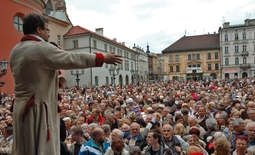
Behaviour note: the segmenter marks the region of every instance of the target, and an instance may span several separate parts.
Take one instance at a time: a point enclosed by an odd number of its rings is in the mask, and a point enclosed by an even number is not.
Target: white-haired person
[[[127,149],[126,148],[123,137],[124,133],[120,130],[118,129],[114,129],[111,133],[111,145],[106,152],[105,155],[129,155],[129,153]]]

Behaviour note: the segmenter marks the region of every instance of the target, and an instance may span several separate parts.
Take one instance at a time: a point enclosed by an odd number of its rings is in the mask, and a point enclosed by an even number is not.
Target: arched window
[[[23,22],[22,15],[18,13],[19,14],[16,14],[13,18],[13,24],[16,30],[20,32],[23,32]]]
[[[235,59],[235,65],[239,65],[239,58],[237,56]]]

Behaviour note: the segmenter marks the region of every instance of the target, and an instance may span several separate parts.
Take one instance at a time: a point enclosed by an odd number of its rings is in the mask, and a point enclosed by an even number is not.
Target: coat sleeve
[[[103,63],[98,63],[98,55],[94,54],[90,54],[85,52],[76,52],[66,51],[58,48],[46,42],[41,44],[43,45],[38,49],[40,50],[39,53],[42,60],[41,59],[42,62],[45,66],[46,67],[50,69],[68,69],[83,68],[94,67],[98,67],[103,65]],[[100,59],[101,58],[100,55],[99,58]]]

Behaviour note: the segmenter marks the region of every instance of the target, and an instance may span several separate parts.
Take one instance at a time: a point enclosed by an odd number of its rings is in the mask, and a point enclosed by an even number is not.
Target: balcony
[[[186,67],[186,72],[187,74],[192,73],[202,73],[202,68],[200,67],[188,67],[187,69]]]
[[[244,57],[247,57],[249,54],[249,52],[247,51],[243,51],[240,55]]]
[[[249,64],[240,64],[240,68],[243,69],[247,69],[251,67],[251,65]]]

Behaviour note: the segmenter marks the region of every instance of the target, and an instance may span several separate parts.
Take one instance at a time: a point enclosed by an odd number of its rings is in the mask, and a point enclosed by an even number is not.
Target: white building
[[[79,26],[73,26],[64,36],[64,49],[71,52],[88,52],[86,53],[104,52],[102,53],[112,52],[122,56],[123,58],[123,63],[117,66],[104,64],[104,67],[97,67],[79,70],[69,70],[65,71],[65,77],[67,81],[67,86],[73,86],[78,85],[82,87],[86,87],[108,85],[125,85],[133,83],[132,82],[131,70],[135,70],[136,59],[139,53],[127,47],[126,47],[124,42],[118,43],[115,38],[112,40],[108,38],[103,36],[103,28],[99,28],[94,32]],[[110,75],[110,70],[112,71]]]
[[[135,83],[139,81],[143,81],[143,82],[148,80],[149,71],[148,64],[148,56],[146,52],[145,54],[145,52],[141,47],[137,46],[134,43],[133,50],[137,52],[138,54],[136,58],[135,69],[133,70],[131,70],[133,82]]]
[[[255,76],[255,64],[254,66],[255,60],[255,19],[245,19],[244,24],[236,25],[232,25],[231,26],[229,22],[225,22],[222,29],[221,27],[219,31],[220,35],[220,42],[222,69],[222,77],[223,79],[234,78],[251,77]]]

